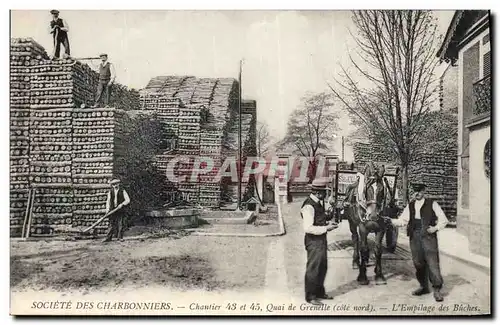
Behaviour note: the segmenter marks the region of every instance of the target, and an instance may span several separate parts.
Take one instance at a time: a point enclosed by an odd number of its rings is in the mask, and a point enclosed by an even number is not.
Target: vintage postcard
[[[379,316],[491,315],[491,210],[491,46],[489,10],[366,10],[266,11],[68,10],[49,8],[45,10],[11,10],[10,17],[10,313],[14,315],[214,315]]]

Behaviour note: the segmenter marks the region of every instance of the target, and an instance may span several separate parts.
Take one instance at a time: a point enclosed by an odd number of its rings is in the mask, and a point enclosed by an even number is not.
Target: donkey
[[[357,280],[360,285],[368,285],[369,281],[366,274],[369,258],[368,235],[375,232],[375,278],[376,284],[386,284],[386,280],[383,274],[381,265],[382,253],[382,240],[387,229],[390,223],[390,218],[383,216],[383,212],[391,200],[391,196],[394,195],[387,181],[384,177],[385,171],[383,164],[376,169],[372,162],[366,166],[363,174],[358,174],[358,178],[356,182],[348,187],[346,192],[347,196],[343,206],[346,210],[354,247],[353,258],[353,269],[359,268],[359,273]]]

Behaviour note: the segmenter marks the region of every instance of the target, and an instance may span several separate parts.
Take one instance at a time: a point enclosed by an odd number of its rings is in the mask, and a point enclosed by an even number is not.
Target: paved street
[[[434,307],[433,313],[437,312],[440,305],[443,313],[487,313],[489,309],[489,278],[485,273],[447,257],[441,255],[441,266],[444,282],[443,294],[446,300],[442,303],[436,303],[431,295],[420,297],[414,297],[410,294],[412,290],[418,287],[407,245],[408,240],[406,236],[401,236],[396,254],[384,253],[383,258],[383,267],[387,280],[387,285],[375,285],[373,281],[367,286],[361,286],[356,283],[357,271],[351,268],[350,235],[347,224],[344,220],[339,228],[329,233],[328,238],[329,242],[328,271],[326,282],[327,292],[335,297],[329,304],[336,305],[339,309],[341,304],[351,304],[350,312],[359,313],[363,310],[353,311],[354,305],[375,305],[374,313],[393,314],[400,312],[408,314],[425,314],[431,312]],[[303,200],[299,199],[292,203],[283,205],[283,213],[286,225],[287,235],[278,239],[269,250],[267,283],[271,285],[274,291],[284,294],[288,293],[294,301],[300,302],[303,298],[303,282],[306,258],[306,254],[303,243],[303,233],[299,210]],[[368,274],[371,280],[373,279],[373,267],[369,267]],[[404,312],[403,308],[417,308],[421,311],[408,311]],[[269,265],[274,265],[274,269],[269,273]]]

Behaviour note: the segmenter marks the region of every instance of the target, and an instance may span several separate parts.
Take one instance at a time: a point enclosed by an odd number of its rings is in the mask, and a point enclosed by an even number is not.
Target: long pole
[[[344,159],[344,136],[342,136],[342,162],[346,161]]]
[[[242,191],[241,177],[242,169],[242,136],[241,132],[242,124],[242,114],[241,110],[242,94],[242,60],[240,60],[239,65],[239,86],[238,109],[238,125],[239,123],[238,132],[238,152],[239,150],[238,157],[239,164],[238,175],[238,202],[237,209],[239,210],[241,209]]]

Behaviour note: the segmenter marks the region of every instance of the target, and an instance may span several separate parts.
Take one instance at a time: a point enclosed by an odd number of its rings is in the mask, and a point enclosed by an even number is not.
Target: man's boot
[[[412,295],[417,296],[419,296],[430,293],[429,289],[427,288],[421,287],[418,289],[413,291],[412,294]]]
[[[437,302],[440,302],[444,300],[444,299],[440,291],[440,289],[434,289],[434,297]]]

